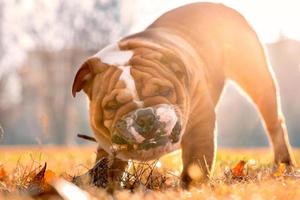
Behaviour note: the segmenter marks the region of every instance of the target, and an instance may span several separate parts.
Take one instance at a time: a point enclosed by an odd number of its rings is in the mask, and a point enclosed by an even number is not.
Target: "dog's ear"
[[[104,71],[108,66],[101,62],[99,58],[89,58],[88,60],[83,63],[77,72],[73,82],[72,90],[72,94],[74,98],[75,97],[77,92],[81,91],[94,77],[97,73],[100,73]]]

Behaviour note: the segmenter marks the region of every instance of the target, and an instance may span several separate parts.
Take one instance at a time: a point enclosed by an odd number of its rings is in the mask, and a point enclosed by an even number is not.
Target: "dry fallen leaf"
[[[27,188],[27,192],[32,196],[36,196],[48,193],[50,193],[54,190],[53,189],[50,184],[52,182],[57,179],[57,178],[56,174],[52,171],[50,170],[46,170],[47,166],[47,163],[45,163],[44,167],[35,175],[29,184]]]
[[[246,162],[242,160],[240,161],[239,162],[234,168],[231,169],[231,170],[233,178],[240,178],[245,176],[246,174],[244,173],[244,169]]]
[[[46,170],[45,172],[44,179],[45,184],[46,183],[50,183],[56,179],[58,178],[56,174],[51,170]]]
[[[5,179],[7,176],[7,174],[3,166],[0,166],[0,181]]]
[[[31,182],[32,183],[39,183],[43,181],[45,174],[46,169],[47,167],[47,163],[45,163],[43,167],[34,177]]]
[[[28,188],[27,186],[27,191],[31,196],[35,196],[40,194],[44,192],[44,186],[43,182],[46,169],[47,165],[46,162],[45,164],[41,170],[35,175],[29,183]]]
[[[276,177],[280,177],[285,173],[286,169],[286,164],[284,163],[280,163],[276,171],[273,175]]]

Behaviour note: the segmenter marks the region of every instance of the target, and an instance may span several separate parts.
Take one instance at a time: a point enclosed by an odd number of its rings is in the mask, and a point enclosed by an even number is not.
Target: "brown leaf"
[[[46,171],[47,165],[47,163],[45,163],[45,164],[41,170],[36,174],[30,182],[27,188],[27,192],[32,196],[37,196],[42,194],[50,190],[51,190],[51,186],[48,186],[50,185],[46,183],[45,178]]]
[[[244,169],[246,162],[242,160],[240,161],[239,162],[234,168],[231,169],[231,170],[233,178],[238,178],[245,177]]]
[[[36,174],[32,180],[31,183],[36,182],[42,182],[44,178],[46,169],[47,167],[47,163],[45,163],[43,168],[39,171],[40,172]]]
[[[286,169],[286,164],[284,163],[280,163],[275,173],[274,174],[275,177],[280,177],[285,173]]]
[[[0,166],[0,181],[3,180],[5,180],[7,176],[7,174],[3,166]]]
[[[50,183],[56,179],[58,178],[56,174],[51,170],[46,170],[45,172],[44,179],[45,184],[46,183]]]

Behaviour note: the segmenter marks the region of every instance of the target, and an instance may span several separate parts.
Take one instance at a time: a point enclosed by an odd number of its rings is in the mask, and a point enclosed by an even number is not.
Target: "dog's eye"
[[[109,101],[108,101],[106,105],[104,107],[105,109],[110,110],[115,110],[119,108],[120,106],[120,104],[115,100],[111,100]]]

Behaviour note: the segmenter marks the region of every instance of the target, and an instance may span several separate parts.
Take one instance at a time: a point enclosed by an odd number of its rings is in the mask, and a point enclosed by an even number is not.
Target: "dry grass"
[[[255,149],[251,150],[241,149],[237,150],[233,149],[219,150],[213,178],[208,183],[197,186],[188,191],[181,190],[178,185],[179,181],[178,177],[181,169],[180,152],[177,152],[164,157],[158,162],[147,163],[143,163],[139,165],[135,163],[122,179],[122,186],[128,189],[116,190],[113,195],[117,199],[189,199],[287,199],[291,200],[300,198],[300,172],[295,169],[291,171],[286,170],[284,166],[279,169],[273,167],[271,151],[267,149]],[[75,147],[69,148],[55,147],[33,148],[24,147],[22,148],[0,147],[0,198],[15,199],[31,199],[28,195],[28,188],[37,174],[41,169],[46,161],[47,163],[47,169],[53,171],[56,176],[62,175],[65,179],[71,180],[73,176],[76,176],[84,173],[93,166],[93,161],[97,155],[94,153],[95,147]],[[112,199],[112,197],[106,190],[93,187],[83,187],[83,190],[88,191],[89,197],[100,199]],[[233,172],[240,160],[242,160],[246,162],[241,171]],[[300,161],[300,150],[294,150],[296,156],[296,160]],[[48,198],[49,196],[40,196],[37,198]],[[51,196],[56,198],[59,196]]]

